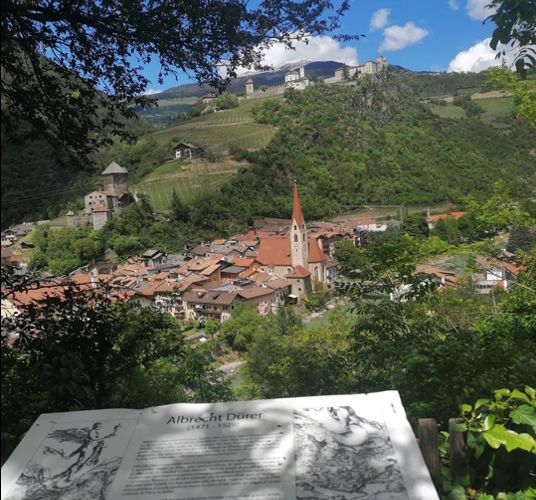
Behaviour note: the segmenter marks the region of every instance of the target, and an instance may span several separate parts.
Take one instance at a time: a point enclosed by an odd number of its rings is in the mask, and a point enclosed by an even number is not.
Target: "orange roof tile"
[[[235,257],[233,261],[233,264],[237,266],[245,267],[249,268],[253,263],[254,259],[249,258]]]
[[[310,276],[310,272],[307,270],[302,266],[298,265],[299,266],[296,266],[292,272],[288,273],[286,277],[289,278],[305,278],[309,276]]]
[[[282,266],[288,266],[292,265],[290,242],[289,238],[269,238],[267,239],[261,239],[258,255],[256,259],[261,265],[266,265],[271,267],[279,265]],[[314,238],[308,238],[308,259],[309,263],[314,263],[326,261],[326,256]]]

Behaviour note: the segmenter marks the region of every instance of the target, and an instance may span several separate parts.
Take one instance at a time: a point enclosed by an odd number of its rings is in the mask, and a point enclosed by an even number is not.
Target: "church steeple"
[[[295,267],[299,265],[308,270],[308,245],[307,232],[301,207],[297,185],[295,180],[294,187],[294,196],[290,230],[289,235],[291,247],[291,256],[292,266]]]

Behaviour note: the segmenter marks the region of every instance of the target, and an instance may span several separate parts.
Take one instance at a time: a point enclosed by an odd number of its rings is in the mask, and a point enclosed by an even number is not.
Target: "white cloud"
[[[384,38],[379,50],[380,52],[385,51],[397,51],[412,45],[418,42],[428,35],[428,31],[415,25],[414,23],[410,21],[403,26],[394,25],[387,27],[384,31]]]
[[[459,5],[458,0],[448,0],[448,4],[451,10],[457,11],[459,9]]]
[[[369,27],[370,31],[374,31],[383,29],[388,23],[388,19],[391,9],[387,8],[382,8],[375,11],[372,16]]]
[[[487,38],[472,46],[468,49],[460,52],[449,62],[448,72],[479,72],[493,66],[500,66],[502,63],[502,59],[495,59],[496,53],[503,50],[506,52],[504,58],[507,65],[511,65],[513,61],[515,52],[510,47],[499,44],[497,47],[497,52],[492,49],[489,46],[491,38]]]
[[[306,60],[310,62],[315,61],[324,61],[331,60],[350,65],[356,65],[358,61],[357,56],[357,50],[353,47],[342,47],[339,42],[328,36],[310,36],[307,44],[304,40],[294,44],[295,50],[290,50],[281,43],[277,43],[265,49],[262,64],[276,68],[279,66],[296,61]],[[239,77],[247,73],[252,73],[251,69],[245,68],[239,68],[237,72]],[[223,67],[221,71],[226,71]]]
[[[492,0],[468,0],[466,6],[468,14],[472,19],[482,21],[495,12],[495,9],[489,9],[486,7]]]
[[[152,89],[147,89],[142,93],[145,95],[153,95],[162,92],[162,90]]]

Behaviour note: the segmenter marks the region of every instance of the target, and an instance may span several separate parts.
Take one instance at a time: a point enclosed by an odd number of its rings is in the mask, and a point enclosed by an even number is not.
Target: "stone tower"
[[[246,94],[246,98],[252,96],[254,92],[254,81],[250,78],[246,81],[245,85],[246,89],[245,88]]]
[[[106,195],[113,196],[117,196],[128,192],[128,171],[113,161],[102,173],[101,175],[103,190]]]
[[[294,188],[294,194],[293,207],[291,219],[291,224],[289,233],[291,250],[291,261],[294,268],[297,266],[301,266],[308,270],[308,243],[307,232],[301,207],[297,185],[295,183]]]

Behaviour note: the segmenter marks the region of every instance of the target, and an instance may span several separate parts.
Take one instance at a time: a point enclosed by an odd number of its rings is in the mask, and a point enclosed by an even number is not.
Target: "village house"
[[[472,279],[475,287],[475,292],[479,294],[489,294],[498,289],[507,291],[511,285],[517,280],[517,275],[523,268],[509,263],[503,262],[497,259],[485,256],[477,256],[476,261],[481,271],[472,275]]]
[[[158,266],[162,265],[165,260],[165,253],[160,251],[156,249],[148,249],[142,256],[142,258],[146,267],[154,268]]]
[[[241,299],[237,292],[228,292],[216,290],[203,291],[197,291],[193,290],[186,292],[183,296],[183,308],[185,312],[185,319],[191,319],[198,320],[202,318],[207,319],[215,319],[219,321],[224,321],[230,318],[233,311],[241,301]]]
[[[174,158],[177,160],[188,161],[186,162],[205,158],[206,154],[205,150],[201,147],[197,145],[187,142],[181,141],[175,145],[173,149],[174,153]]]
[[[427,214],[426,220],[428,227],[430,231],[434,230],[437,224],[441,220],[445,221],[450,218],[456,219],[456,220],[464,216],[466,212],[458,211],[451,212],[442,214],[433,215]]]
[[[200,102],[204,103],[205,104],[211,104],[217,96],[214,92],[209,92],[200,98]]]

